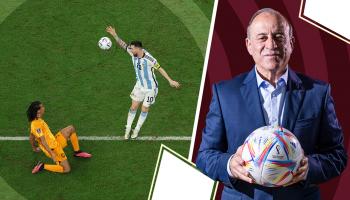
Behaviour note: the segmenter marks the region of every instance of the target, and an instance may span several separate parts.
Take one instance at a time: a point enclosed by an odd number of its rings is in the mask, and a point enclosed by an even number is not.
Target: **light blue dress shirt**
[[[265,120],[266,124],[272,126],[282,125],[284,107],[284,103],[286,87],[288,79],[288,67],[284,74],[280,77],[276,84],[276,87],[275,87],[267,81],[263,79],[262,78],[257,71],[257,68],[255,67],[256,76],[257,80],[257,85],[259,89],[260,92],[261,102],[263,108]]]
[[[285,100],[284,102],[285,97],[286,87],[288,79],[288,65],[285,73],[281,76],[277,82],[275,87],[267,81],[262,78],[257,71],[257,69],[255,66],[255,70],[257,81],[257,85],[259,89],[264,116],[266,124],[272,126],[276,126],[282,124],[284,108]],[[234,177],[231,172],[229,166],[230,161],[233,155],[232,155],[228,161],[227,166],[227,171],[230,177]]]

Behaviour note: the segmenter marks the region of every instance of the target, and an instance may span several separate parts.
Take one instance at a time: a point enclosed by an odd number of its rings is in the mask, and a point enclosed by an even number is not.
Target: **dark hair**
[[[272,15],[274,15],[281,18],[285,24],[289,27],[289,34],[290,38],[293,38],[293,28],[289,21],[279,12],[271,8],[262,8],[253,14],[249,22],[247,29],[247,38],[251,37],[250,36],[250,28],[252,23],[256,17],[262,13],[268,13]]]
[[[130,45],[134,45],[136,47],[142,48],[142,42],[140,41],[132,41],[131,40]]]
[[[28,108],[26,114],[27,112],[27,117],[29,122],[34,121],[32,120],[36,119],[38,110],[40,109],[40,105],[43,104],[39,101],[35,101],[33,102],[32,102]]]

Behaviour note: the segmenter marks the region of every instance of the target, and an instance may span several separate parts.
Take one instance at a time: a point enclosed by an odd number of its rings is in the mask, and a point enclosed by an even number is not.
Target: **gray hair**
[[[293,30],[292,26],[288,20],[279,12],[271,8],[263,8],[254,13],[249,22],[247,29],[247,38],[250,38],[250,28],[252,23],[256,17],[262,13],[268,13],[275,16],[281,17],[285,23],[286,24],[288,25],[289,29],[289,34],[290,38],[293,38]]]

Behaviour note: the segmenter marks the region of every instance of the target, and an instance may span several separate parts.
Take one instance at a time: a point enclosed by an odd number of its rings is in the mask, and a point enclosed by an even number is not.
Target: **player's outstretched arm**
[[[180,83],[179,83],[176,81],[172,80],[165,70],[161,67],[159,67],[158,70],[163,77],[168,80],[169,83],[171,87],[179,88],[181,86]]]
[[[109,26],[106,28],[106,32],[107,32],[112,35],[115,39],[119,46],[125,50],[127,50],[127,46],[129,46],[120,38],[119,38],[116,32],[115,28],[111,27],[113,26]]]

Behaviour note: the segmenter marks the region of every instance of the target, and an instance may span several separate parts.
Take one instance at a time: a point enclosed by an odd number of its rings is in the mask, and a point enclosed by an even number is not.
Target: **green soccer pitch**
[[[118,34],[124,41],[141,40],[144,46],[159,62],[172,78],[182,83],[182,89],[174,90],[159,73],[155,71],[159,85],[159,92],[155,105],[151,107],[148,117],[140,132],[140,136],[191,136],[202,72],[211,16],[214,0],[144,0],[108,0],[104,1],[90,0],[1,0],[0,5],[0,83],[0,137],[9,136],[29,136],[29,131],[25,111],[31,101],[40,100],[47,106],[44,118],[54,133],[60,128],[73,123],[79,136],[123,136],[127,114],[131,101],[129,95],[135,83],[135,74],[129,55],[119,48],[113,40],[113,47],[108,51],[101,51],[96,44],[100,37],[109,36],[105,31],[107,24],[116,27]],[[53,174],[45,171],[35,175],[30,174],[36,161],[52,162],[41,153],[37,154],[31,151],[29,141],[12,141],[0,140],[0,199],[146,199],[149,191],[160,145],[163,143],[186,157],[189,151],[190,141],[81,141],[81,148],[94,154],[91,160],[81,160],[71,156],[71,146],[64,149],[73,168],[70,174]]]

